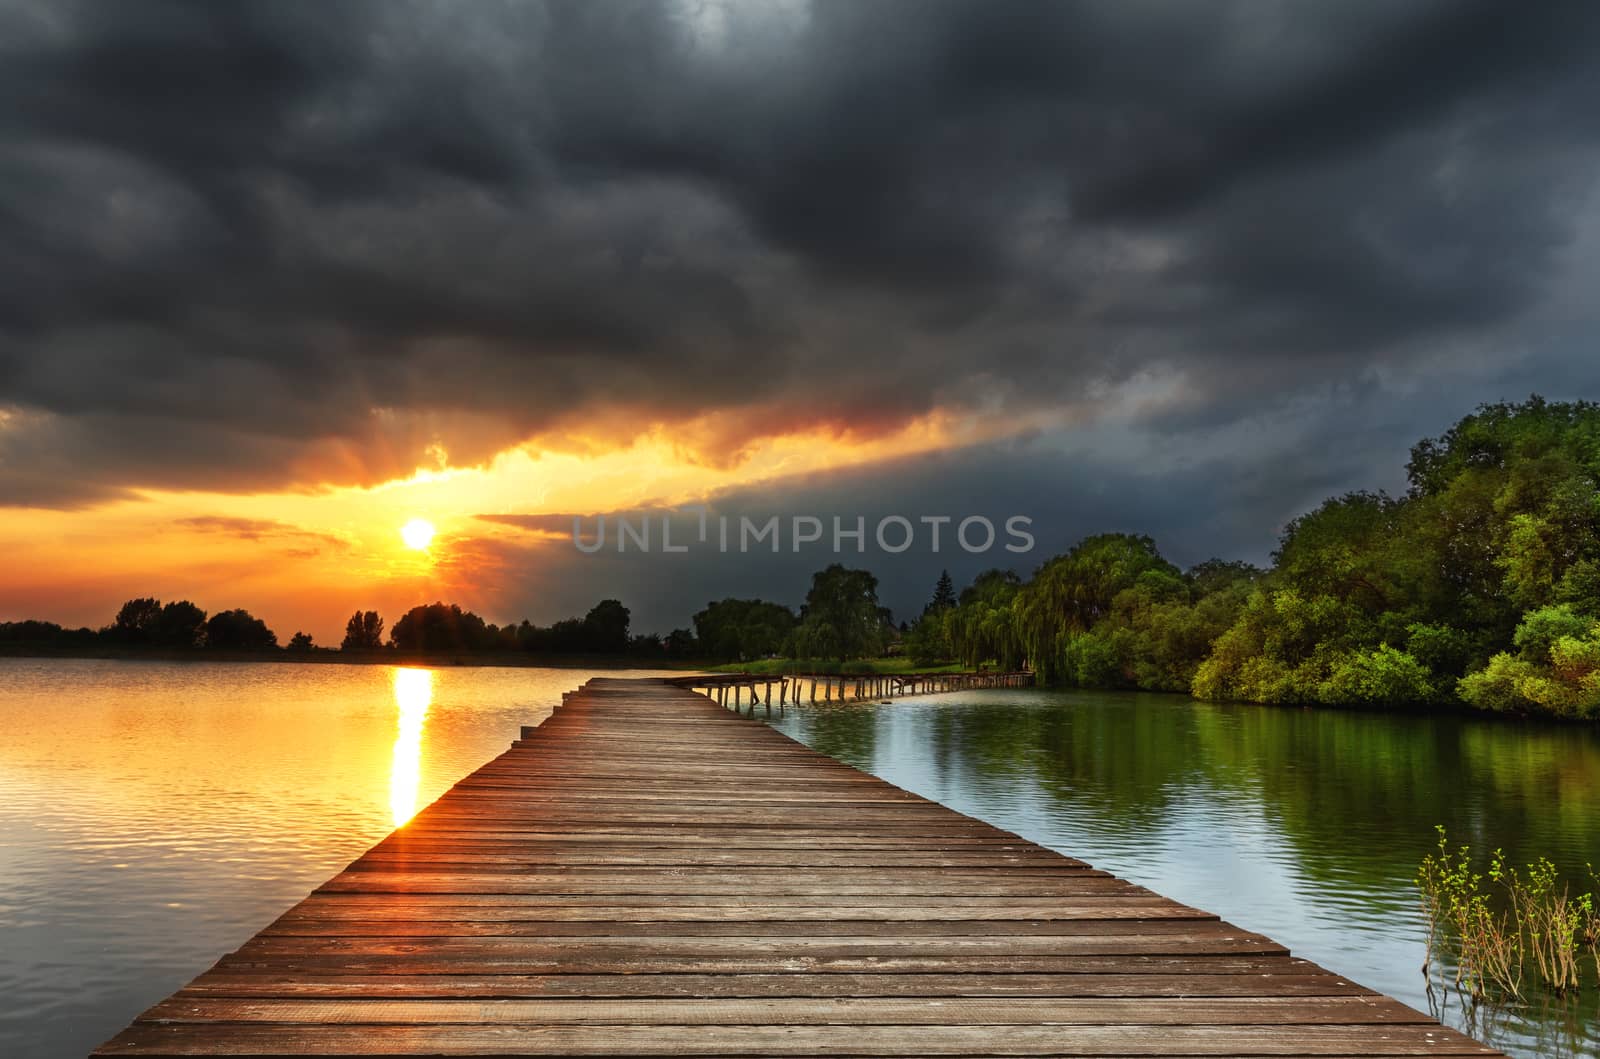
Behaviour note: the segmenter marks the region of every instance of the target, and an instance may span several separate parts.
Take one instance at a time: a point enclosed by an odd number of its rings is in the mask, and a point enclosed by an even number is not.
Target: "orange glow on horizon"
[[[716,416],[648,429],[625,444],[569,435],[513,446],[479,465],[448,467],[440,447],[412,475],[365,487],[304,483],[275,492],[241,493],[148,490],[79,510],[10,509],[0,521],[0,547],[9,559],[0,577],[0,620],[46,619],[72,627],[105,625],[128,598],[189,599],[210,612],[244,606],[287,640],[294,631],[309,631],[318,645],[337,646],[351,610],[377,608],[392,620],[398,611],[443,597],[501,622],[531,616],[500,612],[497,552],[534,545],[538,535],[476,515],[606,513],[710,503],[720,494],[798,476],[820,474],[976,443],[1040,425],[1017,417],[958,416],[937,411],[893,426],[812,425],[786,434],[753,435],[734,451],[726,448],[727,431],[746,429],[749,417]]]

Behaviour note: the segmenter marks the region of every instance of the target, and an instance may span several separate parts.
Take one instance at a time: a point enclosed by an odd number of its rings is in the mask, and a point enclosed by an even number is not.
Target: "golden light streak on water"
[[[397,828],[406,824],[416,813],[421,769],[422,739],[425,719],[433,698],[433,671],[426,669],[396,668],[393,675],[394,695],[398,711],[398,729],[393,754],[390,800],[393,823]]]

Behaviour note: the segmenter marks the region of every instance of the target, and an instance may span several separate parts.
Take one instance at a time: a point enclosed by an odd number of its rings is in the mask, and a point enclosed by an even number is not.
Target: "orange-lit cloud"
[[[0,547],[16,559],[0,577],[0,620],[37,616],[71,625],[107,623],[122,600],[138,595],[191,599],[211,611],[243,605],[268,621],[282,639],[303,628],[321,643],[336,643],[351,610],[373,606],[390,614],[435,598],[450,598],[502,622],[525,615],[495,613],[496,583],[512,574],[527,580],[526,564],[537,562],[539,541],[529,537],[523,517],[572,512],[597,513],[697,503],[727,490],[799,475],[823,473],[992,439],[1028,427],[1027,420],[1007,419],[1001,428],[981,419],[938,413],[908,420],[814,421],[774,410],[750,418],[710,412],[677,427],[653,426],[626,443],[569,433],[531,442],[506,449],[474,466],[455,466],[447,449],[435,449],[433,464],[366,488],[309,483],[291,490],[242,494],[148,490],[80,510],[14,509],[0,525]],[[398,532],[411,519],[426,519],[439,534],[426,552],[406,547]],[[564,539],[571,523],[543,535],[548,544]]]

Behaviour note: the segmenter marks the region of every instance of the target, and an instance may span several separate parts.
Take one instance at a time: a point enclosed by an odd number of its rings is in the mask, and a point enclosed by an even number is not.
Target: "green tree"
[[[931,607],[920,617],[903,638],[905,653],[915,664],[924,666],[947,662],[956,657],[950,634],[950,623],[955,607],[945,607]]]
[[[1401,706],[1426,702],[1436,697],[1436,689],[1431,671],[1407,652],[1385,645],[1372,650],[1351,652],[1341,656],[1332,664],[1328,678],[1318,687],[1318,697],[1322,702],[1335,705]]]
[[[1112,686],[1164,691],[1189,691],[1198,667],[1218,638],[1234,623],[1261,571],[1248,564],[1209,560],[1176,579],[1161,567],[1144,572],[1113,598],[1109,613],[1088,630],[1070,638],[1063,647],[1063,679],[1085,686]]]
[[[1537,712],[1577,718],[1600,718],[1600,620],[1577,612],[1564,603],[1530,612],[1519,625],[1514,638],[1517,653],[1498,652],[1483,668],[1462,678],[1457,687],[1463,700],[1476,707],[1499,712]]]
[[[1014,571],[993,568],[980,574],[959,596],[957,607],[946,616],[946,624],[954,656],[967,667],[977,667],[991,661],[1004,670],[1020,669],[1024,662],[1024,651],[1012,610],[1022,582]]]
[[[1535,396],[1523,403],[1484,405],[1439,436],[1414,445],[1407,469],[1414,517],[1407,526],[1405,546],[1438,557],[1441,579],[1454,595],[1436,600],[1431,617],[1457,625],[1476,641],[1481,660],[1509,638],[1522,613],[1555,602],[1582,603],[1595,597],[1600,519],[1600,406],[1588,402],[1552,403]]]
[[[1016,595],[1014,606],[1015,627],[1026,657],[1045,682],[1081,682],[1074,671],[1080,667],[1072,658],[1073,640],[1089,631],[1110,613],[1117,594],[1141,582],[1151,594],[1170,598],[1187,591],[1178,568],[1160,556],[1149,536],[1112,533],[1085,538],[1065,554],[1046,561]],[[1101,683],[1101,677],[1091,677],[1092,682]]]
[[[718,661],[749,661],[779,654],[788,646],[797,622],[794,614],[788,607],[758,599],[729,599],[709,603],[693,617],[694,635],[701,656]]]
[[[885,614],[878,601],[876,579],[869,571],[847,569],[841,564],[833,564],[814,575],[793,639],[796,656],[803,658],[828,658],[843,661],[877,654],[883,646]]]

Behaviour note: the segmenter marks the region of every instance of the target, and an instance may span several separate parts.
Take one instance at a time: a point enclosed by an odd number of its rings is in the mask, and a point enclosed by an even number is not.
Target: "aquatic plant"
[[[1496,848],[1484,872],[1474,871],[1470,846],[1451,847],[1445,828],[1439,824],[1437,851],[1422,858],[1416,878],[1428,924],[1428,961],[1439,955],[1442,966],[1454,963],[1454,985],[1476,1001],[1487,997],[1519,999],[1535,988],[1561,997],[1581,989],[1585,951],[1600,976],[1600,904],[1593,890],[1574,895],[1549,858],[1539,857],[1520,871]],[[1589,866],[1589,878],[1600,890],[1600,876]]]

